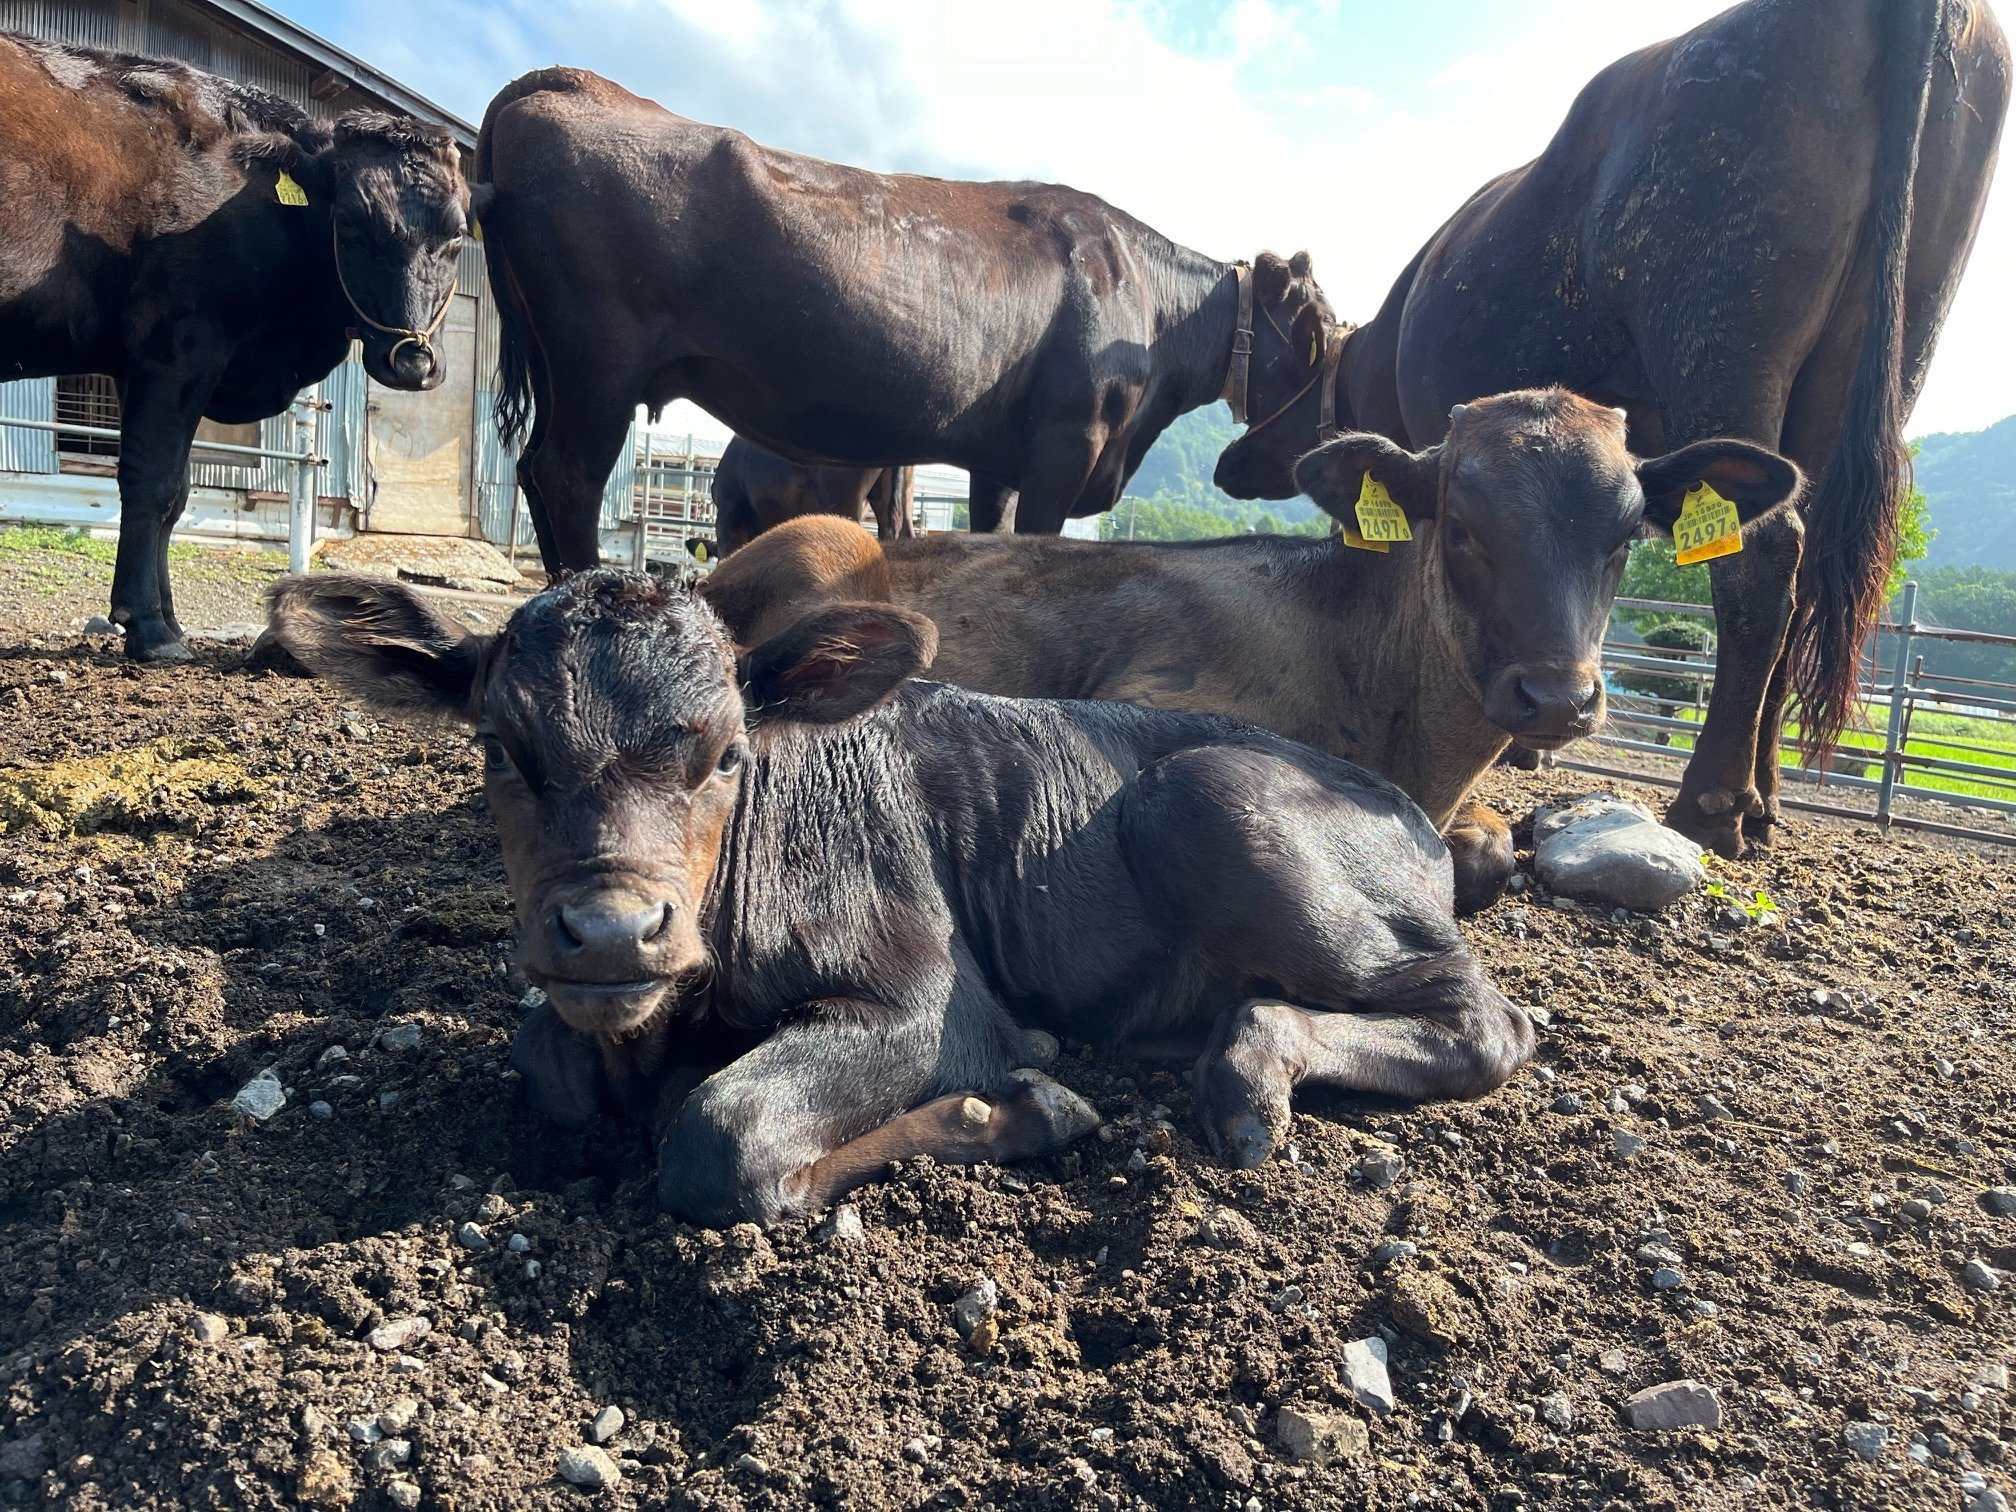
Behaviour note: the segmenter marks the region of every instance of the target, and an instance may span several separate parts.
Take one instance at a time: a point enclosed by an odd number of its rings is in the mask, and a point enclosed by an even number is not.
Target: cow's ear
[[[473,719],[476,687],[488,640],[441,616],[415,591],[397,582],[338,573],[284,577],[268,591],[268,624],[278,643],[312,671],[375,707],[393,713]]]
[[[1640,461],[1635,470],[1646,500],[1645,521],[1659,530],[1670,533],[1686,494],[1698,483],[1707,483],[1714,491],[1735,504],[1740,519],[1747,523],[1792,498],[1801,485],[1799,468],[1783,457],[1755,443],[1732,439],[1713,439],[1695,443],[1661,457]]]
[[[865,712],[889,698],[903,682],[929,665],[938,646],[935,626],[927,617],[892,606],[857,602],[836,604],[805,617],[742,655],[739,671],[752,722],[786,720],[810,723],[835,723]]]
[[[283,132],[257,132],[240,136],[232,148],[239,165],[251,173],[275,176],[284,173],[311,203],[327,203],[333,184],[328,150],[313,150]],[[283,198],[282,203],[299,203]]]
[[[1301,458],[1295,466],[1295,480],[1299,489],[1334,518],[1356,527],[1355,512],[1368,472],[1412,520],[1432,519],[1438,509],[1441,456],[1440,445],[1415,454],[1407,452],[1384,437],[1370,433],[1346,433]]]
[[[1304,365],[1313,371],[1319,366],[1324,356],[1326,337],[1324,313],[1314,300],[1303,304],[1297,312],[1290,328],[1290,342],[1296,356]]]

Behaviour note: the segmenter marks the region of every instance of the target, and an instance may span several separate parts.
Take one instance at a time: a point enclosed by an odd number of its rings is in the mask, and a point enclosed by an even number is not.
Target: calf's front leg
[[[1099,1124],[1098,1114],[1084,1100],[1032,1068],[1011,1070],[1015,1059],[1041,1056],[1033,1040],[1006,1024],[972,1028],[957,1047],[946,1044],[951,1032],[925,1014],[891,1020],[889,1010],[857,1002],[824,1002],[703,1082],[686,1099],[659,1148],[659,1198],[676,1217],[715,1227],[746,1220],[767,1224],[817,1210],[902,1160],[925,1154],[950,1163],[1017,1160],[1061,1148]],[[947,1079],[973,1088],[943,1095]]]

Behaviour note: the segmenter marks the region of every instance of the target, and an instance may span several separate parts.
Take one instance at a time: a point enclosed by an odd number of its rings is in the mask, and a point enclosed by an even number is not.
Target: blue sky
[[[527,69],[562,62],[593,68],[687,116],[736,126],[770,144],[879,169],[1056,180],[1099,193],[1179,240],[1222,259],[1305,247],[1341,315],[1368,319],[1412,251],[1481,182],[1537,153],[1586,79],[1613,58],[1681,31],[1723,8],[1717,0],[1056,0],[402,0],[269,0],[281,10],[473,121],[501,84]],[[2016,192],[1999,185],[1911,431],[1973,429],[2016,411],[2016,281]]]

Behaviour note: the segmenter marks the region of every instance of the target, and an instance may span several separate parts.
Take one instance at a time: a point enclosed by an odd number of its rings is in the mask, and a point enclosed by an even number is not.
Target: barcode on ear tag
[[[1377,543],[1375,549],[1386,549],[1386,544],[1397,541],[1412,541],[1411,529],[1405,512],[1392,498],[1384,486],[1368,471],[1363,476],[1360,495],[1355,506],[1359,535],[1363,538],[1362,545]],[[1347,540],[1351,532],[1347,526]]]
[[[1703,481],[1697,483],[1685,496],[1672,530],[1676,565],[1686,566],[1738,552],[1742,549],[1740,516],[1734,504]]]

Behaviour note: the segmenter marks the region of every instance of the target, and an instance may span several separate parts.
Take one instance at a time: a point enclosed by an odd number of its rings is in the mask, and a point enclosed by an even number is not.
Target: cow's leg
[[[972,473],[969,477],[969,531],[973,533],[996,533],[1006,526],[1012,530],[1018,510],[1018,500],[1014,490],[995,480]]]
[[[182,661],[190,657],[173,617],[166,579],[169,535],[187,500],[189,456],[194,432],[222,369],[222,354],[209,354],[206,343],[192,339],[183,363],[137,362],[122,391],[122,421],[118,473],[121,519],[112,590],[112,620],[123,627],[126,656],[139,661]]]
[[[543,420],[518,465],[517,477],[528,498],[548,578],[598,566],[600,546],[599,517],[603,493],[635,414],[634,395],[626,397],[612,389],[583,385],[556,403],[557,412]]]
[[[659,1194],[664,1208],[683,1219],[717,1226],[745,1219],[766,1223],[814,1210],[881,1172],[890,1162],[920,1154],[958,1163],[1022,1158],[1060,1147],[1099,1122],[1089,1105],[1037,1072],[1011,1075],[1018,1063],[1044,1058],[1048,1048],[1010,1023],[997,1007],[956,1001],[950,1010],[897,1015],[875,1004],[835,1001],[807,1005],[799,1018],[699,1085],[685,1101],[660,1145]],[[948,1084],[975,1090],[945,1096]]]
[[[509,1065],[522,1076],[534,1112],[556,1123],[573,1128],[587,1127],[614,1106],[614,1094],[601,1047],[594,1038],[568,1026],[548,1002],[540,1002],[527,1013],[512,1044]]]
[[[1516,868],[1515,851],[1508,822],[1484,804],[1472,800],[1461,809],[1442,834],[1455,868],[1455,909],[1460,916],[1472,915],[1496,901],[1503,893]]]
[[[1742,854],[1746,824],[1753,821],[1760,839],[1775,821],[1776,721],[1782,717],[1782,691],[1768,731],[1763,723],[1777,667],[1783,659],[1804,532],[1803,524],[1791,509],[1773,511],[1746,529],[1743,551],[1713,561],[1710,571],[1718,637],[1715,680],[1709,707],[1678,794],[1667,811],[1667,824],[1717,853],[1732,857]],[[1756,782],[1764,752],[1772,753],[1771,803]]]
[[[886,491],[884,505],[887,515],[887,526],[883,522],[883,513],[877,512],[878,534],[881,539],[911,539],[915,533],[913,518],[915,483],[915,467],[907,466],[885,468],[882,479]]]
[[[1023,472],[1014,521],[1015,533],[1058,535],[1092,478],[1103,447],[1103,438],[1087,435],[1081,426],[1062,424],[1042,428],[1031,446]]]
[[[1779,794],[1783,726],[1789,687],[1790,653],[1782,650],[1770,678],[1760,716],[1754,783],[1759,799],[1757,811],[1747,816],[1744,823],[1744,838],[1748,846],[1760,850],[1772,849],[1780,819]]]

